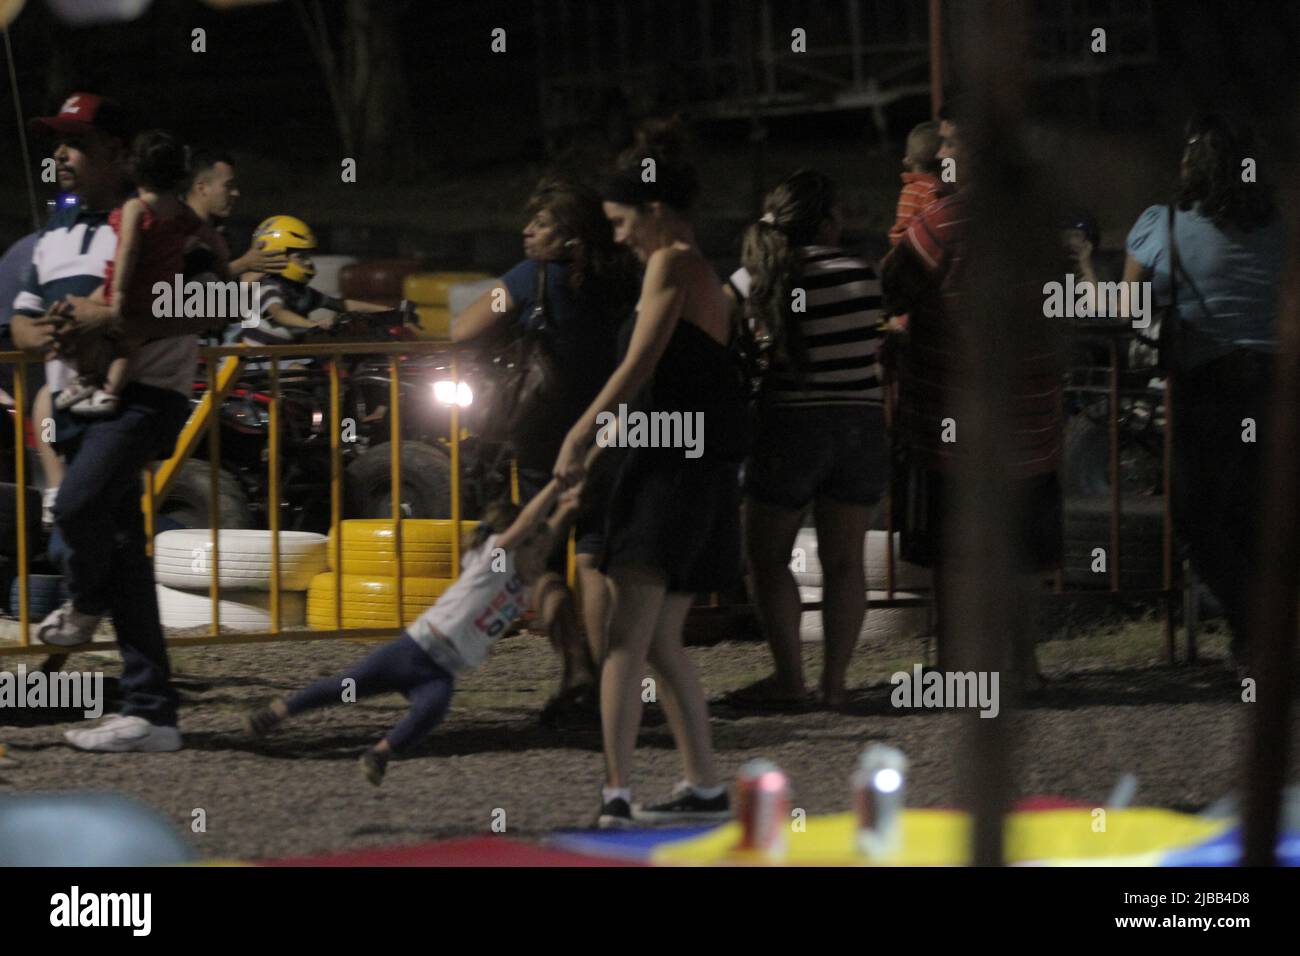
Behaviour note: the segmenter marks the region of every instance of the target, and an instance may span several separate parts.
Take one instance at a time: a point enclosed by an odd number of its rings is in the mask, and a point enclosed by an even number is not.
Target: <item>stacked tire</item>
[[[456,526],[448,519],[402,519],[400,565],[393,521],[384,519],[354,519],[341,522],[341,567],[335,567],[336,557],[332,535],[327,546],[328,570],[313,577],[307,596],[307,624],[316,629],[399,627],[410,622],[435,602],[452,583],[452,539]],[[473,531],[478,522],[461,521],[461,532]],[[399,567],[402,574],[400,611],[397,603]],[[341,608],[336,603],[341,593]]]
[[[253,631],[272,630],[271,603],[273,537],[270,531],[224,529],[219,532],[217,574],[220,589],[219,624],[232,630]],[[212,575],[212,546],[210,529],[177,529],[157,534],[154,543],[154,565],[160,615],[164,628],[182,628],[209,625],[213,619],[209,591]],[[306,593],[313,579],[326,569],[326,536],[312,533],[284,531],[279,533],[280,557],[280,627],[303,628],[306,618]]]
[[[420,338],[442,340],[450,338],[452,316],[465,308],[474,298],[467,300],[466,286],[490,288],[493,277],[477,272],[420,272],[407,275],[403,282],[402,297],[415,304],[421,325],[417,332]]]

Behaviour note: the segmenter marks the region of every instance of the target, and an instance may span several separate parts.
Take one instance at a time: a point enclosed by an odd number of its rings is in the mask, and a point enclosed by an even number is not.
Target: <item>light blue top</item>
[[[1187,359],[1195,366],[1239,347],[1270,350],[1276,343],[1277,292],[1285,256],[1286,233],[1279,216],[1271,223],[1247,233],[1230,228],[1222,230],[1195,208],[1175,213],[1174,231],[1181,267],[1177,287],[1178,316],[1212,338],[1212,343],[1197,338]],[[1154,304],[1167,305],[1170,300],[1170,255],[1166,205],[1153,205],[1142,213],[1126,238],[1126,250],[1145,267],[1152,269]]]

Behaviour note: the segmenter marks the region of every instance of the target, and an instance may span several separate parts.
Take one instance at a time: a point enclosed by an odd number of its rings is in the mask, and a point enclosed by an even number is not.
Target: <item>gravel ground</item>
[[[377,698],[302,717],[264,743],[246,740],[237,729],[242,709],[339,668],[366,652],[364,644],[344,641],[180,648],[173,653],[186,747],[177,754],[137,755],[80,754],[61,743],[77,715],[0,710],[0,740],[7,743],[15,765],[0,771],[0,792],[60,789],[119,790],[146,800],[188,832],[193,809],[206,810],[207,832],[192,835],[202,854],[216,859],[274,857],[424,841],[486,832],[497,808],[505,810],[508,834],[537,839],[554,828],[588,824],[594,815],[603,767],[596,730],[560,731],[541,728],[536,716],[556,681],[557,669],[544,639],[523,635],[502,641],[485,667],[461,682],[446,722],[408,759],[391,765],[382,789],[364,782],[355,763],[360,750],[397,719],[405,703],[397,696]],[[1045,697],[1022,710],[1004,713],[1015,737],[1016,794],[1052,793],[1087,801],[1102,800],[1121,772],[1138,774],[1140,803],[1190,810],[1204,806],[1236,786],[1249,713],[1216,636],[1203,641],[1204,664],[1171,667],[1162,663],[1158,626],[1146,622],[1040,646],[1040,660],[1051,683]],[[920,641],[861,647],[855,658],[851,712],[752,716],[713,707],[715,743],[722,771],[729,779],[746,760],[760,756],[776,760],[793,779],[795,805],[817,814],[847,808],[847,778],[864,743],[883,740],[903,748],[913,763],[908,801],[915,806],[959,803],[954,749],[967,715],[892,709],[887,675],[925,657]],[[768,654],[760,643],[727,642],[690,650],[713,697],[766,673]],[[639,799],[664,796],[681,773],[668,730],[643,727],[636,762]],[[74,655],[69,667],[119,672],[115,654],[98,652]],[[807,646],[808,673],[815,682],[820,648]],[[20,661],[9,657],[0,668],[12,671]]]

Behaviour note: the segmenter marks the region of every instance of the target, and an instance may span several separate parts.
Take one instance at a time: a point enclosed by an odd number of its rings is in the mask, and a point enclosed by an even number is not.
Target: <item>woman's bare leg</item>
[[[687,781],[697,787],[714,787],[717,781],[706,696],[696,670],[682,643],[683,625],[692,603],[692,595],[674,592],[666,595],[655,627],[649,652],[649,662],[660,677],[658,696],[684,764]]]
[[[666,580],[661,573],[646,568],[620,567],[612,570],[610,577],[613,595],[613,604],[609,630],[609,647],[601,671],[601,702],[602,732],[607,769],[607,786],[611,788],[629,788],[631,762],[642,712],[642,681],[647,675],[647,655],[665,598]]]
[[[814,507],[818,541],[818,551],[823,573],[824,666],[820,685],[826,703],[835,706],[843,702],[847,672],[866,612],[866,582],[864,562],[864,542],[872,511],[870,506],[844,504],[827,498],[819,498]]]
[[[805,693],[799,633],[801,605],[797,583],[789,566],[802,515],[800,511],[772,506],[747,497],[744,508],[746,549],[755,592],[753,596],[774,661],[777,692],[783,696],[800,699]]]

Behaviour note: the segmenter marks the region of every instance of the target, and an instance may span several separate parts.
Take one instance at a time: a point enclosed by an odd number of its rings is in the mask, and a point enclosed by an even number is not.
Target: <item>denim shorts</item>
[[[872,405],[792,407],[776,406],[763,409],[758,422],[753,454],[744,467],[744,489],[746,494],[765,504],[800,511],[815,499],[825,497],[844,504],[873,506],[882,498],[888,483],[890,460],[883,407]]]

